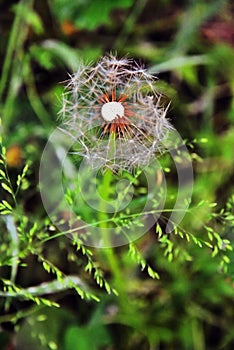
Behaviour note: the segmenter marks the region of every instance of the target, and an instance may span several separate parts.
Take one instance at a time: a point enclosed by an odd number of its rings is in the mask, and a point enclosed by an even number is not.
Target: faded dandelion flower
[[[162,142],[165,138],[166,134],[172,127],[166,117],[167,108],[161,107],[160,96],[156,91],[154,85],[155,79],[133,60],[125,58],[119,59],[111,54],[102,58],[96,65],[80,66],[76,74],[71,77],[64,95],[62,114],[63,114],[63,125],[62,129],[74,138],[76,147],[75,152],[85,158],[93,168],[109,168],[113,171],[124,170],[130,171],[136,167],[148,165],[157,152],[161,152],[164,147]]]

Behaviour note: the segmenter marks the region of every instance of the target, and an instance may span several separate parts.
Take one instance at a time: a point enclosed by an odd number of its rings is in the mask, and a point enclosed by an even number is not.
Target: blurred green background
[[[78,0],[74,1],[56,0],[0,1],[0,71],[0,116],[2,120],[2,135],[1,182],[5,184],[1,190],[0,253],[0,272],[2,292],[0,296],[0,350],[42,349],[61,350],[128,350],[132,349],[169,350],[225,350],[234,348],[234,281],[233,254],[230,248],[222,259],[208,247],[200,248],[198,244],[178,243],[179,249],[174,251],[174,260],[159,243],[155,234],[151,232],[136,243],[139,251],[133,251],[133,261],[128,249],[116,248],[105,253],[72,244],[69,239],[62,237],[43,243],[55,229],[45,215],[38,190],[38,171],[41,155],[47,138],[59,123],[58,119],[65,82],[82,62],[97,61],[104,53],[115,52],[119,58],[127,54],[146,66],[149,71],[158,76],[158,89],[171,102],[168,117],[181,136],[186,139],[193,162],[195,181],[194,186],[192,214],[183,220],[182,229],[202,238],[210,232],[233,244],[234,227],[233,208],[234,160],[234,6],[232,1],[218,0]],[[148,262],[160,275],[160,279],[153,279],[135,263]],[[44,292],[26,290],[32,286],[44,287]],[[11,192],[17,192],[18,184],[21,188],[15,202]],[[29,164],[29,169],[24,175],[25,164]],[[171,187],[176,175],[172,174]],[[71,276],[68,283],[65,276]]]

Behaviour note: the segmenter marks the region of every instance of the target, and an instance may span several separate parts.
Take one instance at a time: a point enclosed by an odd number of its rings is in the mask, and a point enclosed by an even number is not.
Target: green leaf
[[[230,263],[230,258],[228,256],[224,255],[223,258],[224,262],[228,264]]]
[[[154,279],[159,279],[160,278],[158,273],[155,271],[149,266],[148,265],[147,271],[150,277]]]
[[[163,233],[162,234],[162,229],[160,225],[158,224],[160,223],[157,223],[156,228],[156,233],[158,234],[158,238],[162,238],[161,237]]]
[[[105,288],[108,294],[111,294],[111,289],[109,284],[107,284],[109,283],[105,281],[104,285],[105,283]]]
[[[155,65],[150,68],[150,72],[163,72],[176,70],[181,69],[188,66],[192,66],[208,64],[209,62],[208,56],[204,55],[197,55],[195,56],[178,56],[171,58],[168,60],[164,62]]]
[[[113,9],[122,8],[128,8],[134,4],[134,0],[117,0],[113,1],[107,0],[91,0],[71,2],[68,3],[66,0],[55,0],[53,9],[56,14],[60,20],[60,21],[69,20],[79,29],[83,29],[92,30],[96,29],[98,26],[111,23],[111,13]]]
[[[12,206],[5,200],[2,200],[2,204],[6,207],[4,208],[7,208],[12,211],[13,210]]]
[[[3,183],[1,184],[3,189],[12,195],[13,193],[12,194],[12,189],[5,183]]]
[[[0,177],[4,179],[6,178],[6,176],[5,172],[1,169],[0,170]]]
[[[5,209],[7,210],[2,210],[0,214],[3,215],[7,215],[12,214],[12,211]]]
[[[28,24],[32,26],[36,34],[42,34],[44,31],[43,24],[41,19],[35,11],[29,9],[29,7],[27,7],[27,13],[26,20]]]

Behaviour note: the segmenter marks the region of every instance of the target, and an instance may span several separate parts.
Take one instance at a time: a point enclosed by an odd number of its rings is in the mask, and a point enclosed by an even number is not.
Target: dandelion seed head
[[[76,152],[87,160],[92,167],[108,168],[114,171],[120,171],[124,170],[131,171],[136,167],[148,165],[151,160],[163,149],[163,141],[172,127],[166,116],[168,110],[161,103],[161,97],[155,89],[155,77],[147,73],[144,68],[131,59],[125,58],[119,59],[111,54],[101,58],[97,65],[81,65],[76,73],[70,77],[64,96],[62,111],[63,123],[62,128],[76,140],[75,144]]]

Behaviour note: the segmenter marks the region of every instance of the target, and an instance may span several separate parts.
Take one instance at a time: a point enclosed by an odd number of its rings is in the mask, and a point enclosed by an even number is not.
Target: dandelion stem
[[[108,234],[108,229],[103,235],[103,241],[105,248],[101,251],[104,255],[109,265],[110,270],[113,276],[113,280],[119,295],[120,304],[122,309],[126,309],[125,304],[126,306],[126,292],[124,286],[124,281],[116,254],[112,246],[112,243]],[[113,174],[110,170],[105,172],[101,186],[102,190],[102,199],[104,199],[100,201],[100,212],[99,210],[100,227],[107,228],[108,226],[108,221],[111,222],[111,221],[107,220],[109,215],[106,209],[106,205],[110,199],[110,196],[112,191],[111,186],[112,186]],[[112,230],[109,231],[113,232]]]

